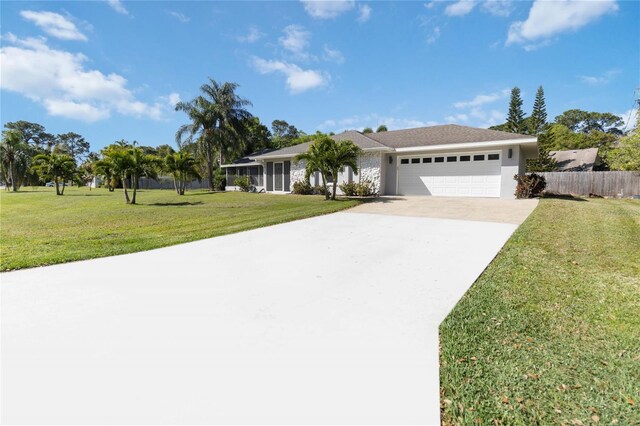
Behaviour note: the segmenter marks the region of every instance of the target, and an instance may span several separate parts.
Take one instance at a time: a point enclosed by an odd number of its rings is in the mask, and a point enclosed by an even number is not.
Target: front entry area
[[[495,152],[456,153],[431,155],[417,155],[398,157],[398,195],[407,195],[459,196],[464,197],[499,197],[501,181],[501,152]]]

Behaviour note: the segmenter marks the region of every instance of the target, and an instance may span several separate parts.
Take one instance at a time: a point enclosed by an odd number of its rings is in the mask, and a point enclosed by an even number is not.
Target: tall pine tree
[[[523,123],[525,114],[522,110],[522,106],[523,102],[520,94],[520,90],[518,87],[514,87],[511,92],[511,96],[508,115],[506,125],[506,131],[514,133],[522,133],[526,131],[524,128],[524,123]]]
[[[547,123],[547,119],[546,106],[543,87],[539,85],[536,95],[533,107],[530,123],[531,128],[530,129],[531,134],[536,135],[540,134],[544,129]]]

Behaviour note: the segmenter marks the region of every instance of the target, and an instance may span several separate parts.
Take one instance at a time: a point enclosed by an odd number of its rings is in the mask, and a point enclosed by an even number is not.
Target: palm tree
[[[127,180],[129,171],[131,164],[131,160],[127,146],[120,146],[114,144],[103,150],[103,159],[99,163],[99,167],[105,172],[109,170],[113,179],[117,178],[121,180],[123,187],[125,201],[128,205],[131,201],[127,188]]]
[[[222,164],[224,157],[242,151],[243,137],[246,131],[245,123],[253,116],[245,108],[252,105],[251,102],[238,96],[235,92],[239,84],[226,82],[221,85],[209,77],[209,83],[201,86],[202,95],[188,102],[180,102],[175,106],[176,111],[184,111],[189,117],[192,123],[181,126],[176,134],[176,141],[180,147],[184,142],[191,143],[195,141],[198,153],[202,156],[206,164],[206,171],[209,190],[214,191],[214,163]],[[186,140],[182,140],[186,135]]]
[[[299,154],[294,158],[294,162],[305,161],[305,177],[308,181],[310,175],[315,171],[319,171],[322,177],[322,181],[326,200],[330,199],[326,183],[330,174],[333,178],[331,199],[335,201],[337,188],[338,174],[344,172],[344,168],[348,166],[353,170],[354,174],[358,174],[358,156],[363,151],[350,140],[345,140],[337,142],[329,136],[320,134],[310,146],[306,153]]]
[[[181,150],[181,151],[170,154],[165,157],[164,167],[173,176],[174,186],[178,195],[184,195],[187,183],[196,178],[200,178],[197,168],[197,164],[194,156],[187,151]]]
[[[20,132],[16,130],[5,130],[3,134],[2,142],[0,144],[0,166],[2,173],[2,177],[8,187],[11,183],[11,190],[15,192],[18,190],[21,182],[21,177],[28,169],[30,157],[28,152],[29,148]]]
[[[132,189],[132,195],[130,204],[136,204],[136,196],[140,176],[144,176],[153,179],[157,179],[157,173],[160,163],[156,156],[144,153],[143,149],[132,145],[125,153],[128,157],[129,166],[127,172],[129,176]]]
[[[64,154],[53,154],[40,154],[34,157],[34,164],[33,168],[41,179],[46,180],[51,179],[55,183],[56,195],[63,195],[66,186],[66,182],[74,177],[77,167],[75,160],[71,156]],[[60,189],[60,183],[62,183],[62,189]]]

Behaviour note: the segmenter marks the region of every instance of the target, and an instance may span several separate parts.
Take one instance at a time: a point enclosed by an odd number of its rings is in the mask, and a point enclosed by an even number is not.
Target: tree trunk
[[[207,161],[207,176],[209,191],[213,191],[215,190],[214,186],[213,167],[213,162],[211,158],[210,157]]]
[[[130,204],[130,200],[127,189],[126,182],[126,174],[123,174],[122,178],[122,182],[124,191],[124,195],[126,204]]]
[[[63,180],[62,185],[62,189],[60,194],[58,195],[63,195],[64,193],[66,183],[65,180]]]
[[[131,204],[135,205],[136,203],[136,198],[138,182],[138,177],[133,175],[131,176],[132,192]]]
[[[56,191],[56,195],[60,195],[59,187],[59,183],[57,179],[58,178],[54,179],[54,182]]]
[[[337,183],[337,174],[335,177],[334,175],[333,190],[332,194],[331,199],[334,200],[336,199]]]
[[[175,190],[177,194],[179,194],[178,185],[178,184],[175,174],[173,176],[174,190]]]
[[[9,165],[10,173],[11,184],[12,190],[13,192],[17,192],[18,190],[17,182],[15,178],[16,174],[17,174],[15,170],[15,162],[11,161]]]
[[[325,200],[329,200],[329,194],[327,188],[325,173],[326,172],[321,171],[322,180],[324,193],[325,197]]]

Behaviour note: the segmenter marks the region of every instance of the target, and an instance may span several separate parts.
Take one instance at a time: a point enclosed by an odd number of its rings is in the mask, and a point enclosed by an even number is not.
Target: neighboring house
[[[355,131],[348,131],[332,136],[336,140],[350,140],[363,150],[359,158],[359,168],[357,176],[348,168],[337,177],[339,183],[365,180],[370,182],[380,195],[422,195],[514,198],[515,187],[514,174],[525,174],[526,160],[538,157],[537,137],[456,125],[442,125],[436,126],[365,134]],[[295,155],[308,151],[310,142],[246,157],[236,164],[225,165],[230,188],[236,175],[242,173],[248,174],[257,188],[276,193],[290,192],[295,181],[303,181],[305,176],[305,162],[294,163]],[[311,185],[321,185],[320,173],[314,173],[311,177]]]
[[[272,149],[263,149],[263,150],[250,154],[247,156],[239,159],[230,164],[221,165],[221,168],[225,170],[226,178],[226,190],[232,190],[236,189],[235,184],[235,179],[238,177],[248,176],[252,185],[260,189],[264,189],[264,182],[265,178],[264,167],[261,162],[253,160],[252,158],[258,156],[265,155],[276,150]]]
[[[590,171],[598,170],[602,165],[602,161],[598,154],[598,148],[590,148],[586,149],[557,151],[550,151],[549,156],[556,161],[556,167],[554,171],[563,172]]]

